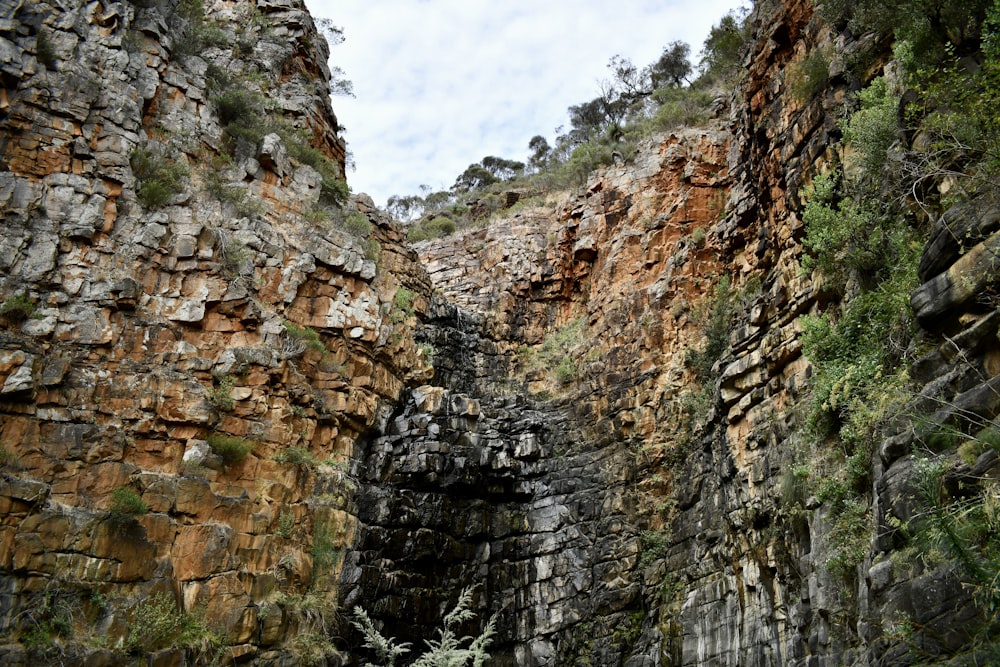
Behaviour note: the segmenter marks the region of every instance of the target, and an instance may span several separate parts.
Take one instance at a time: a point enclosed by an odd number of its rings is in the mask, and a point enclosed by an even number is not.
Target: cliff
[[[498,618],[491,665],[900,665],[985,660],[992,648],[991,590],[965,566],[987,567],[999,463],[988,432],[1000,407],[995,263],[996,202],[988,193],[919,214],[910,248],[921,257],[895,368],[909,371],[891,386],[845,361],[832,373],[816,351],[816,327],[849,319],[868,293],[856,280],[840,290],[808,257],[817,253],[806,207],[822,179],[853,160],[839,119],[858,91],[896,68],[884,40],[828,26],[805,0],[757,6],[740,82],[724,110],[705,126],[652,136],[627,161],[592,173],[583,189],[528,198],[477,228],[414,245],[364,196],[345,198],[342,142],[330,107],[325,43],[298,0],[256,3],[17,3],[0,22],[3,237],[1,297],[0,655],[4,663],[118,664],[139,658],[154,664],[358,664],[370,657],[347,618],[356,604],[367,610],[386,634],[422,646],[465,586],[474,586],[474,611]],[[815,53],[830,54],[821,80],[804,94],[794,83]],[[881,321],[868,310],[862,324],[893,338],[906,306]],[[860,404],[890,405],[858,436]],[[921,543],[918,535],[952,531],[954,551]],[[921,144],[914,132],[894,144],[904,152]],[[976,512],[985,528],[972,535],[966,518]]]

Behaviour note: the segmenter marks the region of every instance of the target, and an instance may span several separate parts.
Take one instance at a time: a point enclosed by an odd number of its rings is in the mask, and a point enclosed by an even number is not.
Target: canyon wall
[[[142,658],[153,664],[361,664],[372,657],[348,620],[354,606],[365,608],[385,634],[421,647],[465,587],[473,588],[474,633],[490,615],[498,620],[491,665],[901,665],[944,660],[978,651],[983,614],[953,561],[922,562],[907,546],[901,526],[916,516],[923,424],[955,424],[958,414],[989,422],[997,412],[998,317],[988,295],[998,276],[990,250],[999,217],[989,195],[931,222],[913,305],[918,318],[908,413],[872,445],[856,506],[856,552],[844,568],[843,512],[818,491],[824,479],[844,473],[835,445],[811,441],[804,426],[814,371],[802,350],[803,316],[829,310],[840,298],[803,265],[803,188],[845,158],[838,118],[854,92],[891,66],[885,44],[826,27],[806,0],[758,5],[740,83],[705,126],[656,135],[570,193],[515,191],[487,225],[410,246],[401,231],[362,194],[343,201],[344,147],[330,103],[326,45],[299,1],[219,2],[14,3],[0,21],[3,235],[0,239],[0,434],[0,660],[7,664],[51,663],[109,665]],[[968,493],[997,475],[996,452],[989,448],[951,467],[941,484]],[[791,90],[795,69],[816,51],[832,54],[824,82],[805,96]]]

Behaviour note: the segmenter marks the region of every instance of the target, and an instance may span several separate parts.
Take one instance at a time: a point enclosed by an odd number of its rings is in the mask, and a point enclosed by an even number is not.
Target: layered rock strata
[[[431,375],[404,322],[426,304],[430,285],[396,230],[362,198],[341,209],[325,207],[325,194],[343,175],[344,148],[330,104],[326,45],[301,2],[201,3],[7,2],[0,30],[3,75],[0,274],[4,311],[0,345],[0,427],[4,456],[0,494],[0,662],[11,665],[54,660],[116,664],[128,654],[153,653],[176,665],[196,655],[147,629],[164,598],[174,619],[201,618],[231,660],[293,665],[332,651],[338,554],[354,537],[347,466],[355,440],[375,422],[382,404],[396,402],[404,386]],[[393,307],[400,292],[407,295],[408,312]],[[344,231],[343,218],[371,231]]]

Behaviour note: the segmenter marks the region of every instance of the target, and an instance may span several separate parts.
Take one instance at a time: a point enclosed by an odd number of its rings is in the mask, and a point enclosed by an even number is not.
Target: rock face
[[[996,252],[998,207],[991,191],[950,209],[931,225],[912,301],[922,355],[912,368],[914,420],[902,419],[866,460],[856,563],[845,573],[830,566],[843,549],[834,504],[795,482],[810,454],[801,434],[813,372],[802,351],[803,318],[838,299],[803,269],[803,186],[842,157],[837,116],[848,92],[883,70],[879,57],[859,76],[843,66],[872,42],[833,33],[803,0],[757,7],[744,76],[723,119],[649,139],[632,159],[596,172],[577,191],[523,201],[484,227],[411,247],[364,195],[338,206],[345,153],[329,103],[328,51],[299,0],[245,2],[13,2],[0,17],[0,198],[4,226],[0,251],[0,657],[3,664],[195,664],[213,659],[259,665],[362,664],[368,657],[345,617],[356,604],[366,608],[385,634],[422,646],[464,587],[472,586],[479,618],[498,616],[492,665],[900,665],[943,660],[973,651],[984,616],[952,560],[918,561],[900,527],[919,516],[920,448],[936,430],[992,420],[1000,409]],[[996,478],[1000,464],[989,446],[940,477],[941,493],[970,494]],[[788,74],[815,50],[834,54],[825,83],[805,99],[792,94]]]
[[[6,3],[0,29],[3,74],[0,208],[4,215],[0,285],[5,310],[0,345],[0,427],[4,456],[0,495],[0,662],[13,665],[107,654],[92,664],[117,664],[128,653],[174,652],[162,665],[185,661],[175,637],[143,636],[161,593],[187,618],[201,617],[233,658],[291,665],[327,652],[334,618],[338,553],[353,540],[355,520],[346,510],[351,482],[345,473],[356,439],[374,423],[383,404],[397,402],[404,386],[431,377],[393,304],[396,292],[408,290],[414,308],[425,308],[430,284],[398,233],[363,199],[324,212],[324,193],[343,173],[344,150],[328,100],[327,48],[300,2],[251,4],[201,3]],[[365,236],[341,230],[337,219],[352,215],[371,230]],[[271,100],[266,130],[255,106],[265,92]]]

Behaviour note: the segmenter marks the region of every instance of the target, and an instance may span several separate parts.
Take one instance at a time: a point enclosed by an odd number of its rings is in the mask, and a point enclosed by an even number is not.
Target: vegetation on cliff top
[[[697,69],[690,63],[690,45],[677,41],[666,46],[657,61],[642,67],[617,54],[607,63],[611,77],[601,82],[599,94],[591,100],[568,107],[569,129],[557,128],[557,136],[552,144],[542,135],[533,136],[528,143],[529,156],[525,162],[490,155],[466,167],[449,190],[435,191],[425,185],[419,194],[391,196],[386,205],[391,214],[409,224],[409,238],[413,242],[446,235],[460,228],[483,222],[494,212],[527,197],[585,183],[590,173],[601,166],[630,161],[639,141],[652,133],[705,122],[713,113],[713,105],[735,82],[739,72],[739,57],[748,36],[745,11],[733,11],[722,18],[712,29],[705,42]],[[520,191],[517,197],[504,196],[509,191]]]

